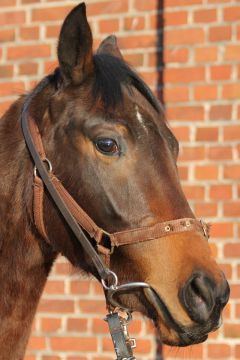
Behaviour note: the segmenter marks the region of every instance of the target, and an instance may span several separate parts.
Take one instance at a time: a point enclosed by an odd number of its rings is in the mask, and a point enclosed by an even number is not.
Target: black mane
[[[106,109],[110,108],[114,108],[117,104],[121,103],[123,99],[122,86],[126,86],[131,93],[131,87],[134,87],[144,96],[157,112],[160,112],[160,106],[157,100],[154,96],[149,88],[137,74],[122,60],[118,58],[111,55],[105,54],[94,54],[95,76],[95,80],[93,88],[93,95],[95,100],[101,98]]]

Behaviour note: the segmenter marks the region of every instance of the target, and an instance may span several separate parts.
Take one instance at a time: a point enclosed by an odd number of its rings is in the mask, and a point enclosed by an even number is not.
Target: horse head
[[[228,301],[229,287],[223,274],[211,254],[204,231],[187,231],[188,221],[182,224],[184,230],[171,233],[171,222],[180,219],[194,219],[194,215],[185,197],[180,185],[176,163],[178,154],[178,143],[165,120],[162,108],[148,87],[124,61],[114,36],[110,36],[101,43],[95,55],[93,52],[92,35],[86,16],[85,4],[81,4],[72,10],[65,20],[60,33],[58,48],[59,70],[55,75],[55,88],[47,98],[47,107],[38,123],[48,158],[51,160],[55,172],[69,192],[96,224],[110,234],[128,231],[131,240],[131,230],[142,229],[169,222],[165,236],[149,238],[147,242],[129,242],[123,246],[115,246],[111,258],[110,267],[117,275],[121,283],[140,281],[149,283],[152,289],[139,289],[118,295],[118,301],[133,310],[139,311],[153,319],[160,332],[164,342],[174,345],[187,345],[204,341],[208,334],[219,326],[222,309]],[[97,275],[89,257],[80,246],[52,203],[51,199],[46,196],[44,204],[44,220],[49,242],[54,250],[63,254],[75,265],[90,273]]]

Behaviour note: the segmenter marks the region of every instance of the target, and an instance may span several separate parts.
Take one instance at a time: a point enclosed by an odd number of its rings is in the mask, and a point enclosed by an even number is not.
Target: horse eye
[[[119,153],[119,150],[118,145],[115,140],[114,140],[110,138],[99,138],[101,139],[97,139],[96,143],[95,141],[95,145],[97,149],[97,150],[106,155],[115,155]]]

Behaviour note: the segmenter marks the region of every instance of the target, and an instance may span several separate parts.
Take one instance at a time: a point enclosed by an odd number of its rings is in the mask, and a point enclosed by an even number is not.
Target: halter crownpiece
[[[96,224],[72,197],[62,184],[60,180],[54,175],[51,162],[46,156],[41,137],[38,127],[35,121],[29,114],[29,107],[32,100],[41,90],[49,84],[51,80],[51,75],[44,79],[32,93],[28,95],[24,104],[21,116],[21,124],[25,141],[34,163],[34,190],[33,203],[34,219],[36,227],[43,238],[49,243],[47,232],[44,223],[44,217],[43,200],[45,188],[46,188],[56,206],[62,215],[86,253],[88,254],[98,273],[105,291],[106,299],[108,306],[114,309],[119,308],[129,312],[129,310],[117,302],[114,296],[118,293],[139,288],[147,288],[152,289],[149,284],[142,282],[135,282],[119,285],[117,275],[109,269],[100,257],[99,253],[105,255],[107,263],[110,263],[109,258],[115,247],[157,239],[181,232],[195,231],[199,232],[208,239],[208,227],[204,222],[193,218],[187,218],[179,219],[158,223],[152,226],[144,227],[117,232],[111,234],[105,231]],[[133,343],[129,337],[127,330],[127,323],[124,319],[119,317],[114,311],[106,316],[117,356],[117,360],[135,360],[132,353]],[[96,241],[97,252],[85,234],[85,232]]]

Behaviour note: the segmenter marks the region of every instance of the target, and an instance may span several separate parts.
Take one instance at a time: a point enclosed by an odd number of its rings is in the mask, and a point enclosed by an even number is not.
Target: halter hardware
[[[202,221],[190,218],[173,220],[156,224],[152,226],[123,231],[110,234],[99,227],[94,222],[72,197],[53,173],[51,161],[47,159],[38,127],[35,121],[29,114],[29,107],[33,98],[44,88],[51,82],[51,76],[44,78],[34,91],[27,96],[22,110],[21,119],[21,124],[25,142],[34,163],[34,194],[33,198],[34,216],[35,225],[42,237],[48,242],[48,236],[44,225],[43,212],[43,199],[45,188],[46,188],[56,206],[71,229],[84,250],[89,255],[97,271],[105,292],[107,305],[115,310],[107,315],[107,320],[113,341],[117,357],[117,360],[135,360],[131,349],[136,345],[134,340],[130,339],[127,329],[127,321],[117,314],[116,309],[121,309],[129,313],[129,309],[125,307],[116,300],[115,296],[120,293],[126,291],[143,288],[153,289],[149,284],[142,282],[135,282],[118,285],[118,279],[116,274],[107,267],[85,234],[88,233],[89,237],[95,239],[98,251],[105,256],[108,264],[110,256],[116,246],[120,246],[152,240],[167,236],[181,232],[196,231],[208,238],[208,226]],[[104,247],[104,237],[106,237],[110,245],[109,247]]]

